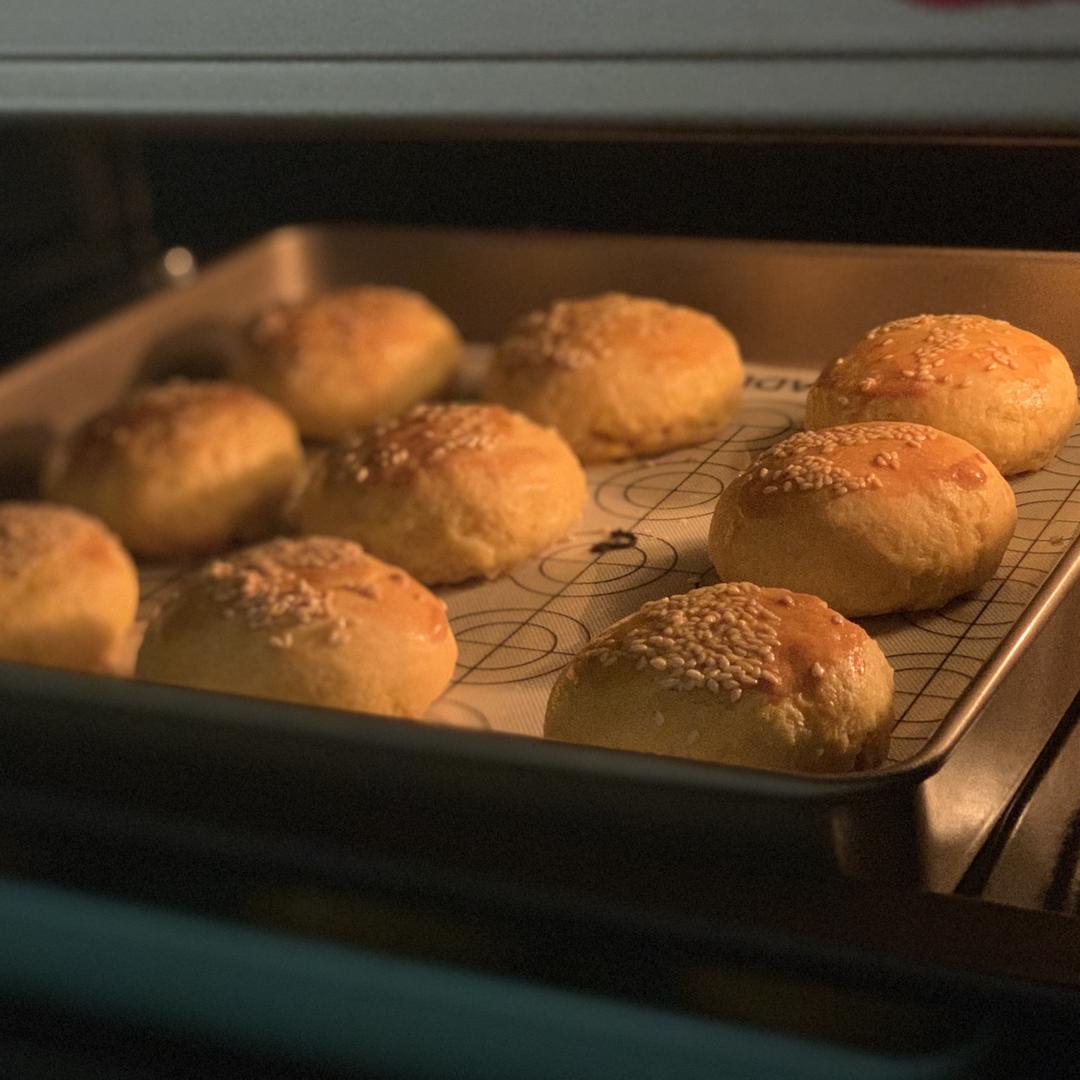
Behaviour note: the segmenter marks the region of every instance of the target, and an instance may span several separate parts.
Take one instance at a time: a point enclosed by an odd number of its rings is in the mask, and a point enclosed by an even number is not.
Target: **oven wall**
[[[89,129],[39,129],[16,127],[0,131],[0,361],[10,360],[98,316],[131,296],[139,287],[140,271],[161,246],[153,230],[153,199],[143,167],[141,143],[117,134]]]
[[[293,130],[287,135],[247,130],[160,132],[86,125],[78,128],[0,130],[1,317],[0,361],[9,361],[161,282],[158,257],[168,246],[185,245],[202,261],[281,223],[341,220],[680,233],[817,241],[1080,249],[1080,146],[1061,143],[962,143],[653,137],[444,138],[392,138],[348,130]]]

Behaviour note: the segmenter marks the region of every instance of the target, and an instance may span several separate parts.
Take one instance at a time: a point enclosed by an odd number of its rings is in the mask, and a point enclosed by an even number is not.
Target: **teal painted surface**
[[[781,1080],[785,1077],[874,1080],[898,1077],[927,1078],[951,1075],[961,1059],[958,1053],[890,1059],[505,979],[398,959],[18,882],[0,881],[0,990],[180,1034],[206,1036],[304,1061],[395,1070],[395,1074],[429,1078],[603,1080],[714,1080],[719,1075]]]
[[[954,59],[873,60],[869,59],[576,61],[309,61],[141,61],[78,62],[0,60],[0,117],[82,117],[318,119],[396,121],[595,123],[662,126],[828,128],[899,130],[1080,133],[1080,58],[988,60]]]
[[[972,12],[931,10],[902,0],[656,0],[578,0],[572,3],[537,3],[533,0],[315,0],[192,0],[180,5],[169,0],[5,0],[0,6],[0,55],[169,55],[174,56],[427,55],[598,55],[723,52],[806,52],[999,50],[1011,54],[1030,50],[1062,52],[1080,47],[1080,18],[1071,0],[1036,5],[1000,4]]]

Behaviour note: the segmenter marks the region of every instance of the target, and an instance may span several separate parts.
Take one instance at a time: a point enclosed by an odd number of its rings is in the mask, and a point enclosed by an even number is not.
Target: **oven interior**
[[[1078,966],[1070,916],[1079,857],[1067,798],[1039,801],[1038,792],[1059,791],[1075,754],[1075,708],[1067,713],[953,897],[805,877],[794,854],[777,865],[735,868],[650,836],[666,880],[626,856],[632,842],[597,819],[545,831],[522,819],[528,852],[478,831],[475,791],[437,828],[408,800],[359,794],[296,744],[268,733],[270,751],[241,768],[209,716],[197,717],[192,736],[133,748],[116,734],[124,722],[156,724],[155,703],[85,715],[75,676],[62,692],[21,708],[8,733],[7,789],[0,802],[7,935],[23,944],[2,987],[12,1061],[45,1061],[44,1024],[73,1032],[67,1056],[123,1072],[172,1055],[197,1070],[318,1075],[703,1075],[719,1063],[751,1075],[1035,1075],[1072,1020]],[[362,127],[348,124],[55,122],[11,123],[0,138],[2,360],[8,364],[155,290],[181,287],[184,275],[281,224],[348,223],[625,233],[830,243],[1080,251],[1080,145],[1064,135],[1013,137],[545,129]],[[208,985],[184,973],[197,955],[220,961],[220,1001],[251,994],[260,1023],[231,1008],[184,1010]],[[385,1018],[385,1039],[335,1037],[335,992]],[[1030,865],[1010,842],[1038,814],[1046,846],[1057,844],[1051,878],[1032,886]],[[406,1054],[410,1032],[393,1030],[393,1006],[429,1010],[429,1046]],[[72,738],[53,748],[33,741],[34,713],[73,716]],[[139,957],[178,971],[174,997],[154,997]],[[273,989],[290,979],[320,1004],[291,1018]],[[110,964],[129,992],[113,999],[93,973]],[[380,985],[401,994],[377,1012]]]

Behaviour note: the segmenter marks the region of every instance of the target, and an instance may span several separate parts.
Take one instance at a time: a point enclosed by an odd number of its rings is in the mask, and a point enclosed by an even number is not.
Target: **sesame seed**
[[[687,745],[692,745],[697,742],[700,736],[698,730],[692,730],[688,733],[687,740]]]
[[[408,466],[421,468],[440,462],[450,454],[457,452],[490,450],[499,443],[508,427],[506,411],[495,405],[465,404],[423,404],[415,407],[403,416],[379,423],[347,437],[330,450],[327,458],[329,472],[342,479],[363,483],[376,474],[393,473]]]
[[[264,400],[247,387],[223,381],[193,381],[182,378],[173,378],[164,383],[137,390],[107,412],[89,421],[72,434],[67,445],[73,457],[92,456],[96,458],[113,453],[117,447],[133,446],[135,450],[155,456],[172,455],[180,445],[205,437],[206,425],[215,423],[225,408],[232,415],[241,417],[262,414],[267,406]]]
[[[654,722],[657,727],[660,727],[664,725],[665,719],[662,713],[657,710],[654,714]]]
[[[616,340],[634,336],[644,339],[662,340],[688,319],[701,320],[702,324],[714,328],[719,324],[709,316],[658,300],[634,297],[619,293],[608,293],[590,298],[559,301],[547,309],[532,312],[519,321],[499,347],[496,356],[496,365],[511,372],[522,369],[548,367],[563,371],[572,372],[608,360],[616,354],[613,344]]]
[[[68,559],[73,551],[77,557],[84,557],[84,546],[100,528],[77,511],[60,505],[30,502],[12,501],[0,503],[0,574],[13,577],[32,571],[39,559],[58,559],[63,552]]]
[[[272,630],[267,639],[273,648],[287,649],[293,647],[294,637],[290,628],[314,624],[327,625],[340,636],[349,625],[349,620],[335,609],[335,597],[338,590],[378,594],[366,580],[325,589],[314,584],[308,577],[312,571],[343,568],[356,564],[359,573],[367,573],[367,558],[360,546],[342,539],[309,537],[300,540],[280,539],[240,551],[228,557],[214,560],[193,575],[193,585],[206,589],[211,600],[227,619],[241,618],[252,629]]]
[[[726,583],[646,603],[632,619],[634,627],[624,636],[605,635],[586,646],[581,655],[604,661],[612,654],[642,671],[649,667],[665,676],[656,683],[658,689],[686,691],[704,688],[715,694],[752,689],[770,674],[777,677],[776,658],[779,651],[778,616],[764,605],[759,587],[744,583]],[[656,655],[647,661],[641,649],[656,649]]]
[[[872,473],[860,476],[837,464],[832,457],[840,448],[862,445],[875,441],[891,441],[917,451],[927,440],[937,438],[937,433],[932,429],[918,424],[872,421],[835,428],[799,432],[764,452],[746,475],[759,477],[761,467],[768,467],[771,483],[762,489],[763,494],[770,495],[780,491],[790,493],[828,490],[832,495],[843,495],[868,488],[877,489],[880,485]],[[887,450],[873,455],[872,464],[880,468],[900,469],[900,460],[897,451]]]
[[[814,662],[811,667],[811,672],[814,677],[819,679],[824,677],[825,673],[825,669],[820,662]]]

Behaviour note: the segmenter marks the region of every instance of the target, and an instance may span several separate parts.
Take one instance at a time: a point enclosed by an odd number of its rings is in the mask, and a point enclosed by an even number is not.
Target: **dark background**
[[[302,129],[284,135],[247,129],[158,132],[85,126],[0,129],[0,361],[9,361],[154,286],[157,255],[171,245],[184,245],[204,261],[273,226],[293,222],[358,221],[677,233],[772,239],[1080,250],[1080,146],[1057,144],[806,140],[607,135],[504,138],[389,137],[384,133]]]

